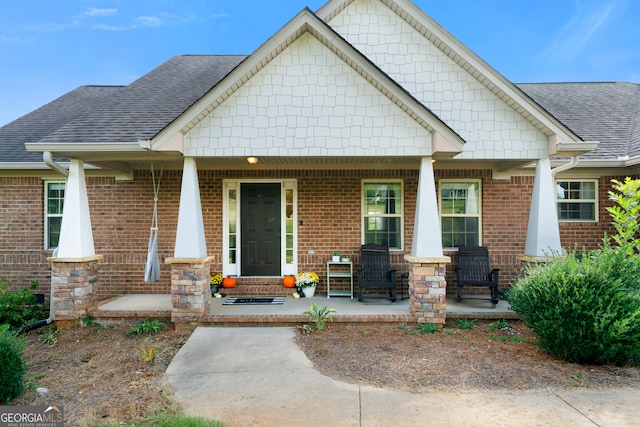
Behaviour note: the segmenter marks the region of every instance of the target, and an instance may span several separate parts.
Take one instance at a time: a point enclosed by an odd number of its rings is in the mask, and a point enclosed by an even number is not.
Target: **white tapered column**
[[[205,235],[196,162],[194,158],[186,157],[184,161],[177,229],[174,253],[174,258],[188,258],[192,259],[203,258],[207,256]]]
[[[555,195],[555,187],[550,165],[550,159],[547,158],[538,160],[536,167],[527,233],[525,249],[525,256],[540,257],[556,255],[562,251],[560,236]]]
[[[418,185],[412,249],[412,256],[419,258],[443,257],[441,232],[436,193],[436,190],[432,159],[428,157],[423,157],[421,162]]]
[[[59,243],[56,256],[58,258],[76,259],[90,257],[95,255],[94,245],[87,193],[84,169],[82,161],[75,159],[71,159],[68,176],[66,181],[63,211]]]

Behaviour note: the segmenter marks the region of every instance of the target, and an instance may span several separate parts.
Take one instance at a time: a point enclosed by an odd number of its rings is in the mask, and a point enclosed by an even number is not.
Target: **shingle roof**
[[[0,162],[42,162],[41,154],[25,152],[24,144],[28,142],[102,143],[117,142],[134,142],[152,138],[205,94],[247,57],[243,55],[184,55],[173,58],[127,86],[83,86],[0,128]],[[595,152],[580,156],[586,159],[615,159],[625,156],[640,156],[640,85],[631,83],[534,83],[516,85],[524,92],[583,139],[601,141]]]
[[[592,159],[609,160],[627,156],[640,156],[640,85],[631,83],[595,82],[593,83],[548,83],[518,84],[516,85],[541,106],[572,130],[585,141],[600,141],[599,146],[592,152],[580,156],[584,159]]]
[[[235,67],[247,57],[243,55],[186,55],[174,57],[122,89],[118,94],[95,106],[61,128],[43,138],[41,142],[90,143],[135,142],[152,138],[179,116],[214,86]]]
[[[13,121],[0,128],[0,162],[42,162],[42,155],[38,153],[30,153],[25,150],[24,144],[39,141],[47,135],[62,127],[75,118],[83,111],[90,110],[94,105],[122,89],[122,86],[82,86],[56,99],[32,112]]]

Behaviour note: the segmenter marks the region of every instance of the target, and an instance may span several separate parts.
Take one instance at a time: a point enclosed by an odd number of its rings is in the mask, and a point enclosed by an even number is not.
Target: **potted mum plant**
[[[319,283],[319,279],[318,275],[314,272],[299,272],[296,278],[296,287],[304,293],[305,297],[310,297],[314,296],[316,287]]]
[[[212,273],[210,276],[210,287],[212,296],[215,296],[218,292],[222,283],[223,279],[223,275],[216,273]]]

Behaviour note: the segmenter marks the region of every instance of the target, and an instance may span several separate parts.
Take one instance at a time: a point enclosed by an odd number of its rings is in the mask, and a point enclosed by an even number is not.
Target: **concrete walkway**
[[[364,426],[555,426],[600,426],[605,427],[638,426],[640,421],[640,390],[615,390],[597,391],[584,389],[514,393],[473,393],[467,394],[445,393],[418,394],[339,382],[320,374],[294,342],[295,329],[289,327],[239,328],[198,327],[166,370],[165,380],[175,391],[175,397],[183,406],[187,414],[220,420],[232,426],[309,426]]]

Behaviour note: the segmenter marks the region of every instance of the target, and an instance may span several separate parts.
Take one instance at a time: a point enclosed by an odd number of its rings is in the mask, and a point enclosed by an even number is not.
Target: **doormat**
[[[221,305],[280,305],[284,303],[286,297],[282,296],[272,297],[259,297],[230,297]]]

